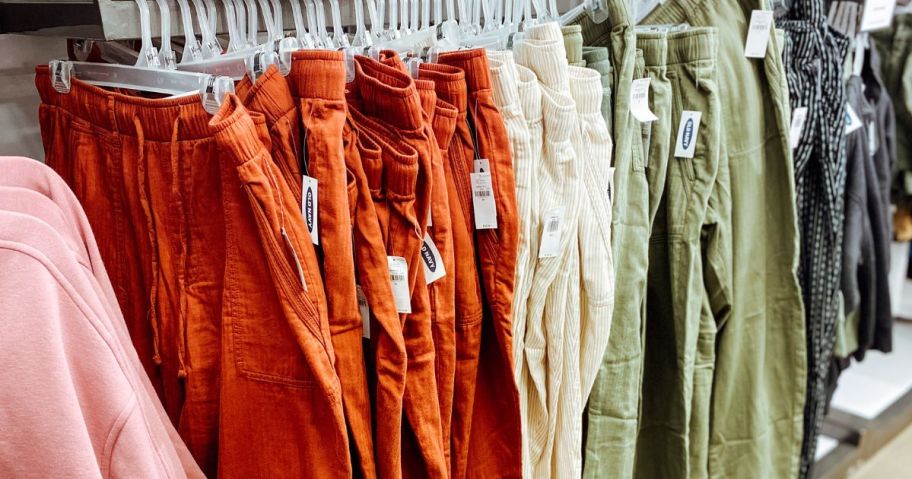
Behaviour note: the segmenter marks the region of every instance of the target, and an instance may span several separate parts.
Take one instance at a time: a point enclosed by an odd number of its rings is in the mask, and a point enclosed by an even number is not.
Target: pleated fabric
[[[793,4],[785,19],[776,24],[787,33],[783,55],[792,108],[807,107],[808,113],[799,145],[794,151],[795,177],[800,238],[800,258],[798,274],[805,308],[808,356],[807,392],[804,417],[804,431],[799,472],[799,478],[809,477],[825,410],[827,375],[836,337],[836,325],[841,314],[839,298],[844,211],[845,167],[845,92],[843,80],[843,66],[850,40],[827,25],[823,0],[802,0]]]

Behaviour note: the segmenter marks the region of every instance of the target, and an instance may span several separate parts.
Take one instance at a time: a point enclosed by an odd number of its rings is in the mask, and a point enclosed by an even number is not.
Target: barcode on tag
[[[491,175],[488,171],[480,172],[471,173],[470,177],[473,194],[473,205],[475,225],[475,229],[479,230],[486,229],[497,229],[497,215],[495,199],[493,195],[493,188]]]
[[[359,310],[362,321],[362,337],[366,339],[370,339],[370,311],[367,299],[360,285],[356,285],[356,291]]]
[[[753,10],[751,16],[748,33],[746,41],[744,53],[746,58],[765,58],[771,31],[771,27],[773,23],[773,11]]]
[[[301,207],[303,216],[313,244],[319,246],[318,187],[318,181],[314,178],[304,175],[302,177],[302,203]]]
[[[412,312],[411,305],[411,300],[408,282],[408,265],[405,258],[397,256],[388,256],[388,266],[393,292],[395,305],[398,313],[404,313],[408,314]]]
[[[560,222],[558,218],[554,217],[553,217],[548,220],[548,222],[546,228],[546,232],[551,233],[556,232],[559,228]]]
[[[420,253],[424,269],[426,284],[430,284],[446,275],[445,267],[438,249],[435,244],[432,238],[429,234],[425,233]]]
[[[545,230],[543,233],[538,256],[540,259],[557,257],[560,249],[560,236],[561,238],[560,225],[563,219],[564,207],[560,206],[547,211],[544,216]]]

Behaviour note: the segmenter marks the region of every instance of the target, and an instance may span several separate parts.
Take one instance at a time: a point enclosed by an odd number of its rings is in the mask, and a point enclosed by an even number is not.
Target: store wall
[[[0,156],[25,156],[40,159],[44,157],[38,122],[38,111],[39,99],[34,84],[34,66],[40,64],[47,64],[50,59],[66,57],[66,39],[13,35],[0,35]]]

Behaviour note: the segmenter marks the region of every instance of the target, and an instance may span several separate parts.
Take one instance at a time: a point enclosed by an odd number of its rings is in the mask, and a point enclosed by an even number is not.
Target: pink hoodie
[[[0,187],[0,395],[0,477],[142,477],[169,478],[204,477],[164,413],[133,349],[87,222],[74,196],[52,171],[36,161],[19,158],[0,158],[0,185],[26,186],[33,190]]]

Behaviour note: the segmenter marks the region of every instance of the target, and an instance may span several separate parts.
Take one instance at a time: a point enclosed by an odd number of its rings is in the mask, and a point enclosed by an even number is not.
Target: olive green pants
[[[608,0],[608,21],[596,25],[586,15],[579,19],[585,45],[609,47],[613,78],[612,135],[615,147],[613,158],[615,169],[613,199],[612,240],[616,277],[624,279],[616,283],[615,304],[608,346],[589,399],[585,419],[584,478],[623,478],[632,476],[639,414],[639,396],[642,368],[642,321],[646,294],[647,242],[649,231],[649,190],[640,124],[630,113],[629,97],[636,64],[636,44],[631,11],[625,0]],[[645,74],[641,61],[640,75]]]
[[[704,275],[722,276],[730,256],[726,232],[731,226],[713,209],[731,204],[720,197],[712,198],[727,191],[727,174],[720,178],[721,112],[717,74],[718,39],[716,28],[694,28],[681,32],[661,33],[638,34],[638,43],[655,63],[661,62],[661,71],[670,85],[668,120],[671,126],[663,151],[668,165],[649,243],[649,264],[646,336],[641,421],[635,477],[667,479],[705,477],[706,465],[716,322],[713,315],[705,311],[707,286]],[[693,158],[674,155],[684,111],[700,112],[699,122],[691,120],[680,141],[685,145],[695,141]]]
[[[746,59],[743,51],[751,9],[763,7],[733,0],[678,0],[661,5],[644,20],[643,24],[681,24],[718,28],[717,91],[721,109],[719,171],[708,201],[707,214],[716,226],[702,227],[701,240],[712,239],[719,246],[705,257],[713,266],[706,269],[702,279],[705,290],[697,332],[681,332],[687,337],[697,336],[689,431],[680,441],[696,442],[695,436],[707,435],[708,447],[690,443],[688,476],[722,478],[787,478],[796,476],[801,443],[807,367],[803,306],[796,274],[799,253],[793,164],[788,143],[789,106],[779,37],[771,36],[765,59]],[[680,306],[694,307],[689,300]],[[619,285],[625,280],[618,273]]]

